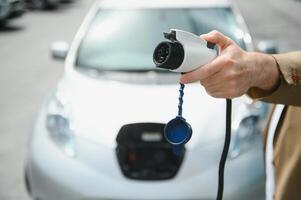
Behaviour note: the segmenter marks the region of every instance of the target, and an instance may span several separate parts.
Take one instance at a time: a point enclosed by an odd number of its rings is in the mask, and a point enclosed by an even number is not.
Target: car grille
[[[172,146],[166,142],[163,136],[164,124],[148,123],[137,123],[135,124],[129,124],[122,127],[119,132],[117,138],[117,144],[116,153],[121,170],[126,177],[131,179],[146,180],[161,180],[173,178],[177,173],[184,158],[185,150],[179,155],[173,155]]]

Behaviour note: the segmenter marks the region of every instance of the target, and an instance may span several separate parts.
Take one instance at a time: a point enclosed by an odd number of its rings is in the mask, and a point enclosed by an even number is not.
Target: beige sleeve
[[[281,75],[280,80],[279,86],[275,90],[271,91],[265,91],[258,88],[250,88],[247,94],[252,98],[271,103],[280,104],[299,106],[301,106],[301,51],[297,51],[299,52],[294,52],[282,54],[273,55],[276,61]]]

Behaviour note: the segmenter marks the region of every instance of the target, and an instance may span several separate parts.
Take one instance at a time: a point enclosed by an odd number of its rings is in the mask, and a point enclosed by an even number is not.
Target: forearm
[[[301,104],[301,51],[284,54],[271,55],[253,52],[247,52],[242,49],[232,40],[228,37],[217,31],[213,31],[209,33],[202,35],[202,38],[210,42],[217,44],[220,48],[220,55],[207,64],[202,66],[195,70],[187,73],[181,76],[180,82],[184,84],[191,83],[197,81],[205,88],[207,93],[212,96],[218,98],[235,98],[247,93],[251,98],[277,103],[297,105]]]
[[[301,73],[301,51],[297,52],[293,52],[284,54],[280,54],[274,55],[279,75],[279,84],[276,84],[275,87],[270,90],[260,87],[252,87],[249,89],[247,94],[252,98],[272,103],[284,104],[289,105],[301,106],[301,79],[300,81]]]
[[[249,52],[247,58],[248,59],[249,59],[248,63],[252,63],[249,65],[253,66],[253,73],[252,75],[253,79],[253,83],[251,87],[255,87],[268,92],[271,92],[276,89],[280,82],[280,73],[275,58],[271,55],[260,53],[253,52]]]

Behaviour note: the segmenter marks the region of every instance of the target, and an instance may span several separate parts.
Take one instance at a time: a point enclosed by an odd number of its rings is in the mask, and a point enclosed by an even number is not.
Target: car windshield
[[[163,32],[168,32],[171,28],[185,30],[199,35],[210,31],[216,29],[229,36],[233,39],[244,49],[244,44],[242,38],[242,32],[239,28],[235,20],[232,10],[227,7],[217,7],[215,8],[195,8],[191,9],[187,8],[180,9],[176,8],[164,9],[105,9],[99,10],[90,24],[80,44],[77,55],[76,66],[82,69],[92,68],[103,71],[151,71],[156,69],[152,59],[153,51],[157,44],[164,39]]]

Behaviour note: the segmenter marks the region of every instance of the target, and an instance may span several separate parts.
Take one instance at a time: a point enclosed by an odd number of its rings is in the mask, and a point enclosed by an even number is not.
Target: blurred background
[[[25,200],[29,199],[24,184],[24,162],[26,158],[28,143],[35,119],[43,101],[52,89],[53,90],[57,82],[62,76],[64,68],[64,63],[59,61],[53,60],[50,55],[50,45],[56,41],[62,41],[71,42],[78,28],[89,9],[93,4],[95,0],[69,0],[71,1],[57,2],[53,4],[45,4],[33,1],[27,3],[24,14],[21,8],[14,14],[14,18],[1,23],[0,30],[0,200]],[[301,5],[301,1],[295,0],[233,0],[240,10],[245,19],[255,44],[263,40],[267,40],[271,41],[276,45],[280,52],[292,51],[301,49],[301,22],[300,17]]]

